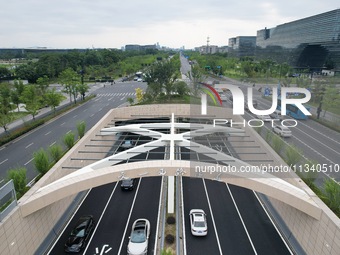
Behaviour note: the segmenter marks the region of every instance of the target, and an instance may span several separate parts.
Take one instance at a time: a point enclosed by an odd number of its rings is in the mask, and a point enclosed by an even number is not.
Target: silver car
[[[127,249],[127,254],[130,255],[142,255],[147,254],[148,247],[148,243],[150,231],[150,222],[146,219],[138,219],[133,223],[132,227],[131,234],[129,238],[129,241]]]

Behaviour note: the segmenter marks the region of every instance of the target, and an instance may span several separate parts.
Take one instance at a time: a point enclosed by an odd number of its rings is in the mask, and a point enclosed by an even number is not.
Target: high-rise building
[[[237,37],[231,38],[229,39],[228,48],[228,55],[231,57],[253,57],[255,54],[256,41],[256,37],[254,36],[239,36]]]
[[[271,59],[279,63],[287,63],[297,68],[307,68],[317,70],[324,68],[340,70],[340,9],[336,9],[331,11],[302,19],[279,25],[273,28],[267,28],[257,31],[255,55],[257,59]]]

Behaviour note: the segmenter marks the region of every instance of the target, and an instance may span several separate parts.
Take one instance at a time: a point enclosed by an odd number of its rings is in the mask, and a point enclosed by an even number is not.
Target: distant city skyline
[[[23,1],[13,0],[2,4],[0,11],[1,18],[0,27],[0,48],[18,48],[43,47],[59,49],[68,48],[120,48],[128,44],[150,45],[158,43],[162,46],[173,48],[182,48],[191,49],[207,44],[207,37],[209,37],[210,45],[227,46],[229,38],[240,36],[256,36],[256,32],[261,29],[274,27],[281,24],[301,19],[340,8],[339,0],[314,1],[316,0],[286,1],[260,1],[245,0],[241,2],[233,2],[214,0],[208,2],[200,0],[192,1],[180,1],[162,2],[155,0],[144,2],[133,0],[121,3],[102,0],[93,1],[89,0],[56,1],[30,0]]]

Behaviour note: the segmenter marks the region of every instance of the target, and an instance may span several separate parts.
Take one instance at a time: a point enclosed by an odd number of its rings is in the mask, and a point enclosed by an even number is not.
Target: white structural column
[[[174,208],[175,200],[174,202],[175,197],[174,176],[168,176],[168,194],[167,212],[172,214],[173,212],[174,214]],[[175,158],[175,151],[174,135],[175,131],[174,120],[174,114],[173,112],[171,117],[170,136],[170,160],[174,160]]]

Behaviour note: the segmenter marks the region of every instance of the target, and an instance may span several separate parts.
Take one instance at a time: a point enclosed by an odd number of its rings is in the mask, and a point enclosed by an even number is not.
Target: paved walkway
[[[7,131],[11,132],[12,131],[22,126],[33,119],[31,114],[30,114],[20,119],[18,119],[9,124],[8,127]],[[46,107],[39,110],[39,113],[34,117],[37,119],[42,118],[40,117],[45,116],[48,114],[52,112],[52,111],[51,107]],[[56,109],[57,110],[62,108],[73,103],[73,97],[72,99],[72,103],[70,103],[70,100],[69,95],[64,94],[65,98],[66,97]],[[99,87],[103,85],[100,84],[89,84],[89,90],[86,95],[88,96]],[[3,127],[0,127],[0,137],[4,135],[5,131]],[[58,84],[51,84],[50,87],[54,87],[59,85]],[[77,101],[81,100],[78,96]]]

